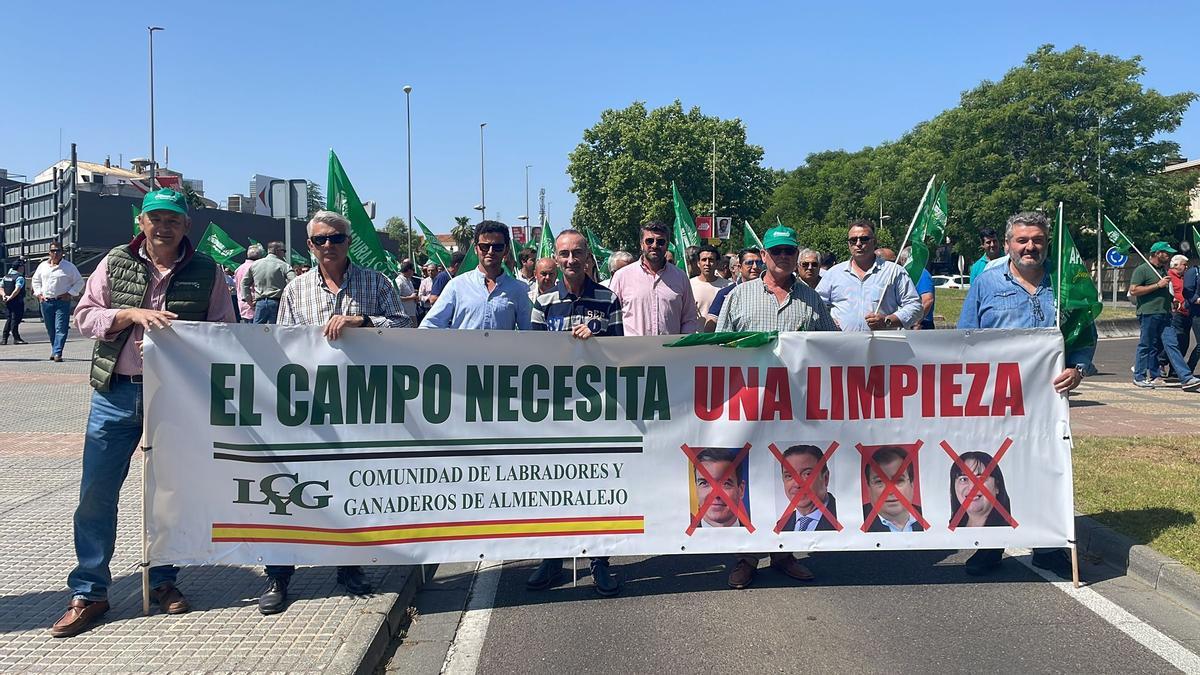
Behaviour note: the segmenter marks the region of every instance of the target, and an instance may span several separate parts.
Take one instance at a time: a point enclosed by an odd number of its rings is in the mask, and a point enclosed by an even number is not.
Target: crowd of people
[[[794,230],[782,225],[766,231],[762,248],[745,248],[734,257],[707,246],[686,252],[692,275],[670,262],[671,227],[656,221],[641,226],[638,257],[618,251],[608,259],[610,278],[601,282],[586,236],[570,228],[556,235],[553,257],[539,260],[529,249],[513,254],[510,227],[487,219],[476,226],[474,244],[478,267],[463,271],[464,252],[454,252],[446,269],[427,262],[417,282],[414,261],[402,260],[396,280],[350,262],[350,223],[337,212],[318,211],[307,225],[307,247],[316,264],[300,275],[288,264],[286,248],[278,241],[250,247],[246,262],[230,274],[194,248],[186,235],[191,225],[185,196],[167,189],[147,194],[139,218],[142,231],[133,241],[111,250],[85,284],[75,316],[81,333],[96,340],[90,378],[94,389],[84,446],[80,501],[74,516],[77,565],[67,579],[72,594],[66,611],[50,630],[60,638],[83,632],[107,611],[119,492],[142,430],[142,340],[145,332],[167,328],[173,319],[322,326],[326,339],[335,340],[357,327],[556,331],[584,341],[593,337],[675,335],[704,331],[887,331],[928,329],[933,303],[887,250],[877,248],[875,223],[858,219],[847,226],[847,260],[837,263],[831,254],[802,247]],[[1045,265],[1050,225],[1041,213],[1023,212],[1010,217],[1003,232],[1008,262],[984,268],[971,286],[958,326],[973,329],[1055,326],[1054,295]],[[152,599],[167,613],[184,613],[191,607],[175,583],[177,571],[172,565],[151,568]],[[268,615],[285,610],[293,567],[268,564],[259,610]],[[1065,370],[1044,374],[1060,394],[1077,387],[1091,362],[1090,348],[1067,355]],[[51,301],[61,294],[79,293],[82,281],[60,272],[34,284]],[[608,597],[622,588],[607,558],[590,560],[596,591]],[[746,553],[731,568],[728,585],[741,589],[753,583],[760,556]],[[814,574],[790,553],[774,552],[770,565],[793,579],[810,580]],[[546,589],[559,581],[562,560],[544,560],[526,583],[532,589]],[[371,587],[359,566],[338,567],[337,580],[350,594],[370,593]],[[1038,551],[1033,563],[1067,576],[1070,568],[1061,551]],[[986,573],[1000,563],[999,551],[978,551],[967,565],[970,573]],[[804,528],[816,527],[821,519],[797,512]]]

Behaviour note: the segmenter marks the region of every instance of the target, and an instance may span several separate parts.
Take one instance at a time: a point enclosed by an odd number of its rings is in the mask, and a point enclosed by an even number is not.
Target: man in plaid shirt
[[[412,326],[412,319],[404,313],[398,296],[389,279],[379,272],[354,265],[349,260],[350,222],[338,213],[323,210],[317,212],[307,226],[308,248],[318,261],[318,265],[288,284],[281,298],[278,317],[278,325],[321,325],[328,340],[338,340],[346,329],[359,327],[400,328]],[[287,603],[287,588],[295,568],[290,565],[268,565],[266,571],[270,584],[259,600],[260,613],[274,614],[284,611]],[[352,595],[370,594],[372,588],[360,566],[338,566],[337,579]]]
[[[555,243],[555,257],[563,278],[548,292],[538,295],[533,304],[530,325],[532,330],[570,332],[575,339],[586,339],[592,336],[624,336],[620,301],[614,292],[592,280],[587,274],[588,266],[592,261],[589,246],[584,235],[573,229],[564,229],[557,237]],[[595,589],[602,597],[614,596],[620,592],[620,582],[610,571],[608,558],[591,558],[591,570]],[[542,561],[528,580],[527,587],[533,590],[543,590],[554,585],[561,574],[563,559],[548,559]]]

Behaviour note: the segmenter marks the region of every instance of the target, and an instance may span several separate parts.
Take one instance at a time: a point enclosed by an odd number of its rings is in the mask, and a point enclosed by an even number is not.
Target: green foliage
[[[450,234],[454,239],[459,249],[457,250],[465,253],[469,251],[474,238],[475,225],[470,222],[470,217],[455,217],[456,225],[451,229]]]
[[[914,128],[899,140],[853,152],[839,150],[815,153],[777,185],[762,222],[773,222],[776,216],[797,229],[806,244],[823,242],[827,237],[822,228],[844,227],[854,217],[878,218],[880,199],[890,217],[882,231],[898,244],[914,213],[927,179],[935,173],[949,185],[949,222],[946,230],[958,253],[970,259],[978,255],[978,229],[989,226],[1001,230],[1008,216],[1020,210],[1041,209],[1051,214],[1059,201],[1064,202],[1067,221],[1085,258],[1095,256],[1096,187],[1099,179],[1105,212],[1137,242],[1163,238],[1174,242],[1186,236],[1176,224],[1186,221],[1187,191],[1196,185],[1196,176],[1160,173],[1178,154],[1178,145],[1161,137],[1175,130],[1196,94],[1189,92],[1165,95],[1138,82],[1145,72],[1138,57],[1124,59],[1075,47],[1062,52],[1046,44],[997,82],[986,81],[962,95],[959,105]],[[845,244],[833,250],[844,256]],[[1097,141],[1101,168],[1097,174]]]
[[[399,257],[408,257],[409,232],[412,236],[412,248],[415,254],[424,250],[424,236],[419,230],[409,228],[402,217],[394,216],[387,219],[385,229],[390,238],[398,243],[398,250],[404,254]]]
[[[319,185],[312,181],[307,181],[306,186],[306,195],[307,209],[310,216],[320,210],[325,209],[326,200]]]
[[[652,111],[639,101],[622,110],[604,110],[598,123],[584,132],[582,141],[569,156],[568,173],[578,200],[572,219],[572,227],[593,229],[610,248],[636,251],[639,225],[652,220],[673,223],[671,184],[674,180],[693,214],[708,214],[711,210],[712,188],[712,141],[717,141],[717,202],[720,215],[734,216],[734,223],[746,218],[755,219],[767,206],[769,191],[777,178],[761,165],[763,148],[747,143],[745,127],[739,119],[725,120],[702,114],[697,106],[685,111],[678,99],[672,104]]]

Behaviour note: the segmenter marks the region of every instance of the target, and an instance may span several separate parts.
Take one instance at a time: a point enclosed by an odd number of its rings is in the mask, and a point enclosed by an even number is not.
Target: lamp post
[[[151,190],[156,189],[155,129],[154,67],[153,32],[165,30],[162,26],[148,26],[149,50],[149,104],[150,126],[150,184]]]
[[[406,96],[406,122],[407,144],[408,182],[407,188],[408,196],[408,218],[407,223],[408,233],[407,237],[408,259],[416,264],[413,256],[412,237],[413,220],[412,213],[412,162],[411,139],[411,114],[410,95],[413,88],[409,85],[404,85],[403,90]]]
[[[485,162],[484,137],[484,129],[488,123],[480,123],[480,158],[481,180],[481,201],[478,208],[481,214],[481,222],[486,219],[485,177],[484,160]]]
[[[525,203],[526,207],[524,215],[518,217],[518,219],[525,222],[525,227],[528,227],[529,223],[529,171],[532,165],[525,165]]]

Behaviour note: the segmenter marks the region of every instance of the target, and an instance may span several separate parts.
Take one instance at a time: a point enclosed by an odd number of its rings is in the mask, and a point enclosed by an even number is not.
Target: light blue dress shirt
[[[484,274],[477,268],[454,278],[449,282],[421,323],[419,328],[443,328],[489,330],[530,330],[531,302],[526,284],[505,273],[498,277],[494,288],[489,293]]]
[[[903,267],[883,259],[877,255],[872,266],[861,281],[851,267],[852,260],[836,265],[823,274],[816,290],[831,311],[833,317],[843,331],[870,331],[865,319],[866,315],[875,312],[881,296],[883,300],[879,312],[884,315],[895,314],[904,328],[911,327],[922,308],[920,298],[910,277]]]

